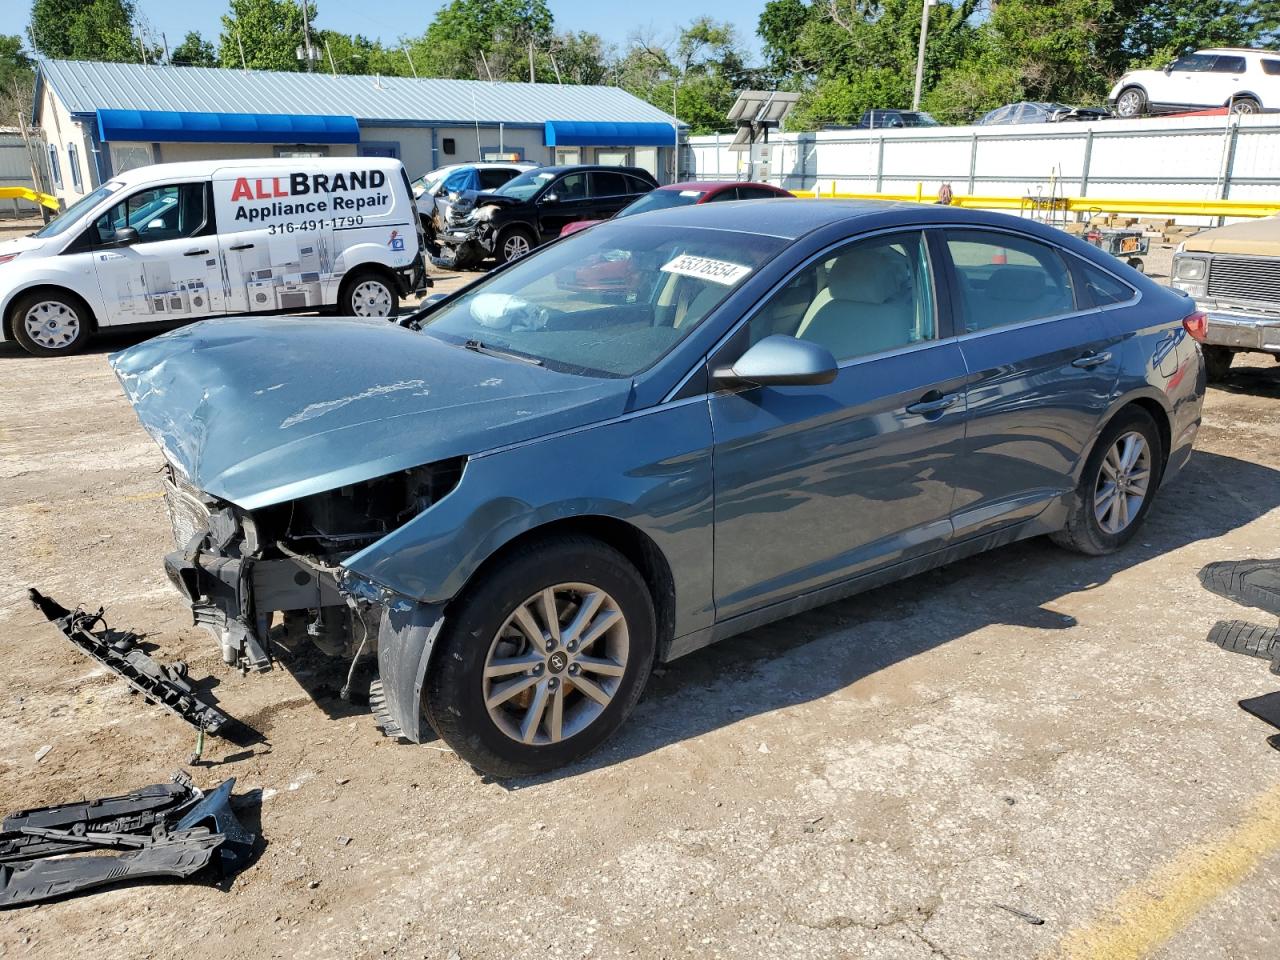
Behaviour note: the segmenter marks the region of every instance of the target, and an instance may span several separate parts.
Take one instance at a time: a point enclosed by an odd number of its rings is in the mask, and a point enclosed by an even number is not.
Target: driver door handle
[[[927,414],[940,412],[954,405],[961,397],[957,394],[949,394],[940,396],[934,399],[923,399],[906,407],[906,412],[913,414]]]
[[[253,243],[244,243],[246,244],[231,245],[228,249],[232,251],[239,251],[253,248],[256,245]]]
[[[207,255],[210,251],[206,248],[199,249],[192,249],[184,252],[183,256],[196,256]]]
[[[1113,358],[1110,352],[1102,353],[1088,353],[1072,361],[1071,365],[1076,368],[1084,369],[1088,369],[1102,365],[1110,361]]]

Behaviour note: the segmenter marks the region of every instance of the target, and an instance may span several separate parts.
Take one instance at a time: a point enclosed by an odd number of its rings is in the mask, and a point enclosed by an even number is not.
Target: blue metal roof
[[[128,141],[247,143],[265,143],[350,144],[360,142],[360,131],[354,116],[227,113],[100,109],[96,113],[100,140],[105,141],[123,140]]]
[[[355,76],[94,62],[49,60],[39,62],[38,82],[45,82],[72,114],[93,114],[99,110],[118,110],[301,115],[348,115],[363,123],[510,124],[541,126],[551,117],[568,121],[678,124],[678,120],[618,87]]]
[[[544,137],[546,146],[671,146],[676,132],[671,123],[651,122],[616,122],[547,120],[544,125]]]

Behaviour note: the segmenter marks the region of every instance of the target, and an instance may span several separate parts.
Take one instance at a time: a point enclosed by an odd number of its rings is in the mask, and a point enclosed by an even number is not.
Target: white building
[[[302,155],[399,157],[412,178],[445,164],[483,159],[520,159],[541,163],[598,163],[640,166],[666,182],[673,178],[674,145],[685,129],[676,118],[616,87],[355,76],[51,60],[38,64],[32,121],[45,135],[53,189],[67,205],[116,172],[145,164],[185,160]]]

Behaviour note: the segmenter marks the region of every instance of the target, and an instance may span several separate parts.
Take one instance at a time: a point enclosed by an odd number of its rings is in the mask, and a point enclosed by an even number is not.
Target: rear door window
[[[520,172],[514,169],[499,168],[501,169],[483,169],[479,171],[480,190],[493,190],[503,185]]]
[[[637,177],[629,176],[624,175],[628,189],[628,193],[633,195],[646,194],[654,190],[653,185]]]
[[[593,172],[590,176],[592,197],[610,197],[625,196],[628,192],[626,178],[623,174],[612,172]]]
[[[969,333],[1071,313],[1077,309],[1070,272],[1061,255],[1050,246],[1018,235],[978,230],[946,230],[944,234],[957,279],[959,307],[964,331]]]
[[[1219,55],[1215,59],[1214,63],[1212,67],[1212,72],[1220,73],[1241,74],[1245,72],[1246,62],[1244,57],[1238,56]]]

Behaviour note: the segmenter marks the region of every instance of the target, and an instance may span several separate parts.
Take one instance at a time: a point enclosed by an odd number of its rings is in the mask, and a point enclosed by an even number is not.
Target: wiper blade
[[[463,347],[471,351],[514,360],[538,366],[545,366],[544,361],[531,356],[487,345],[481,341],[474,339],[470,339],[463,342]]]

